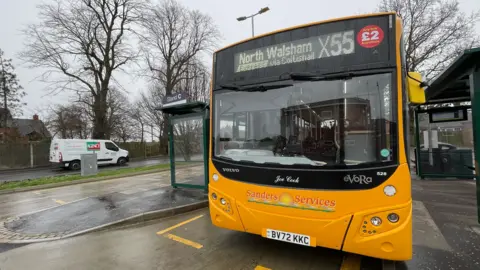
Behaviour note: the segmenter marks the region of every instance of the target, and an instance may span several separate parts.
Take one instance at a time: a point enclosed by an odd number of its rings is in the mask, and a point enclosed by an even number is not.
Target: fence
[[[32,167],[36,167],[49,165],[49,152],[50,142],[28,142],[24,143],[6,143],[0,144],[0,169],[25,168]]]
[[[142,158],[155,157],[161,155],[161,152],[160,143],[156,142],[152,143],[131,142],[123,143],[119,143],[115,142],[119,147],[128,151],[129,151],[130,158],[138,158],[138,159]]]
[[[49,159],[50,143],[48,140],[43,142],[26,142],[4,143],[0,143],[0,170],[9,169],[13,169],[30,168],[46,166],[50,165]],[[144,159],[161,155],[160,150],[160,143],[155,143],[126,142],[128,143],[116,143],[119,147],[128,151],[131,159]]]

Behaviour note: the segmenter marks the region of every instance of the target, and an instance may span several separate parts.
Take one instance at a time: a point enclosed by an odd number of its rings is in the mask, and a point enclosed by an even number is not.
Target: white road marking
[[[471,231],[472,231],[478,234],[479,236],[480,234],[480,227],[477,227],[471,226]]]

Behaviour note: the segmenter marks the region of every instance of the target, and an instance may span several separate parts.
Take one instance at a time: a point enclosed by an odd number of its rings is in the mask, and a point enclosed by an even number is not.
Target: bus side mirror
[[[422,77],[420,73],[416,72],[408,72],[407,81],[408,95],[410,103],[417,104],[424,104],[426,101],[425,92],[423,88]]]

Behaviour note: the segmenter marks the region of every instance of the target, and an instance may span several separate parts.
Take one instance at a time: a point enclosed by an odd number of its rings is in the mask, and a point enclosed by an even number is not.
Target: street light
[[[254,35],[254,16],[264,13],[270,10],[269,9],[268,7],[267,7],[265,7],[261,9],[256,13],[249,16],[242,16],[237,18],[237,21],[243,21],[249,18],[251,18],[252,26],[252,38]]]

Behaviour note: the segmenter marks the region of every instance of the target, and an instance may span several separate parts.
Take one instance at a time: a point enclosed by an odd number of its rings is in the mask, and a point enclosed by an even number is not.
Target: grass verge
[[[21,181],[9,182],[5,182],[0,185],[0,190],[4,190],[44,185],[56,183],[76,181],[77,180],[91,179],[107,177],[114,176],[119,176],[131,174],[162,169],[168,169],[170,166],[170,164],[159,164],[150,166],[131,168],[125,168],[113,170],[100,171],[97,175],[93,176],[82,176],[79,174],[71,175],[53,176]],[[177,164],[181,166],[184,165],[194,164],[185,162],[186,163]]]

